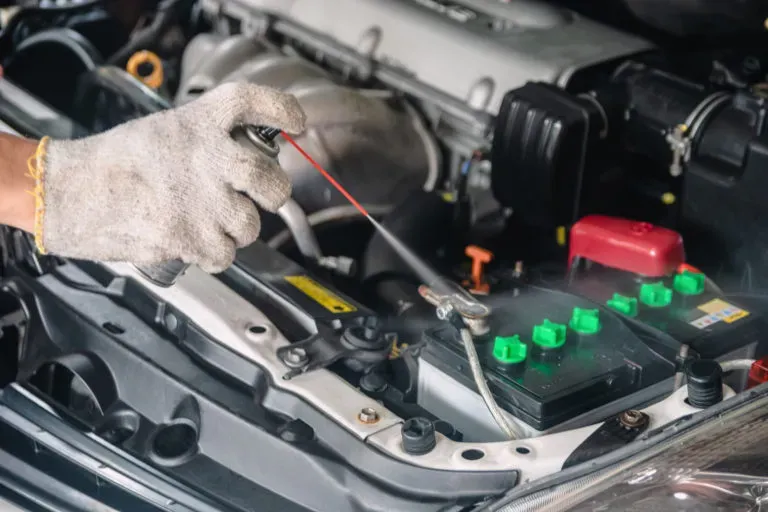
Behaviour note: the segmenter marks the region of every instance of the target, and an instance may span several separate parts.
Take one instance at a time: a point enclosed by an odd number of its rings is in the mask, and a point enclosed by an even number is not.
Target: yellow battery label
[[[295,276],[286,276],[284,279],[307,296],[328,310],[335,313],[349,313],[357,311],[357,308],[326,288],[307,276],[299,275]]]
[[[721,299],[714,299],[698,306],[698,309],[707,314],[691,323],[695,326],[700,328],[704,328],[721,321],[728,323],[733,323],[749,315],[749,312],[728,303]]]

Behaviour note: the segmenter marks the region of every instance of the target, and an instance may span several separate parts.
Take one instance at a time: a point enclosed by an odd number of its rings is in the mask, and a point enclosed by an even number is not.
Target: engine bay
[[[88,0],[14,8],[0,33],[0,118],[2,131],[33,137],[76,138],[102,132],[124,122],[187,103],[224,82],[247,81],[294,93],[307,114],[307,129],[296,141],[361,202],[373,217],[441,274],[443,288],[422,282],[387,240],[289,144],[278,138],[279,162],[293,180],[293,199],[275,215],[264,213],[261,240],[239,251],[234,266],[215,276],[191,266],[171,287],[153,284],[128,263],[96,263],[39,255],[27,234],[3,227],[0,317],[4,347],[0,417],[4,450],[46,472],[55,465],[72,488],[122,498],[124,510],[484,510],[512,489],[590,465],[757,390],[768,378],[766,232],[763,169],[768,161],[768,64],[764,28],[686,50],[677,42],[603,19],[574,2],[442,0],[177,0],[113,3]],[[130,473],[134,488],[113,479]]]

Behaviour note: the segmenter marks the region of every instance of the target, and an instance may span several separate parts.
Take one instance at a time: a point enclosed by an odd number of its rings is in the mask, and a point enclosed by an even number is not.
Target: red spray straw
[[[328,171],[327,171],[299,146],[297,142],[289,135],[282,130],[281,134],[307,161],[311,163],[320,174],[335,188],[362,214],[367,217],[371,217],[365,209],[345,188],[332,177]]]
[[[294,139],[284,132],[280,132],[282,136],[334,187],[363,215],[367,218],[378,231],[387,241],[390,246],[413,271],[419,279],[443,296],[455,293],[444,284],[442,279],[438,273],[392,233],[371,217],[362,205],[318,163],[298,145]]]

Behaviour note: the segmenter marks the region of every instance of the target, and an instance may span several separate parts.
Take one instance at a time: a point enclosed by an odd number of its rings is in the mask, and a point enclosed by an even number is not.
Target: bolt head
[[[358,419],[361,423],[368,424],[373,424],[379,421],[380,418],[378,412],[374,408],[370,407],[366,407],[360,410],[358,415]]]
[[[283,358],[285,363],[289,366],[294,367],[298,367],[302,366],[308,362],[309,358],[307,353],[305,349],[298,347],[287,350]]]
[[[619,420],[622,425],[626,428],[638,428],[643,426],[647,423],[648,419],[646,415],[640,411],[634,410],[627,410],[621,414]]]

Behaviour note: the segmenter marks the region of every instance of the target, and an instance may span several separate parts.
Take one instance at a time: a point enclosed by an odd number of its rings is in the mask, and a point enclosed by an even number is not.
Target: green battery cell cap
[[[698,295],[704,292],[705,288],[706,280],[705,274],[693,272],[686,270],[684,270],[675,276],[673,282],[673,286],[676,291],[684,295]]]
[[[574,308],[572,314],[569,324],[569,327],[580,334],[589,335],[599,332],[601,325],[598,309],[590,309]]]
[[[618,293],[614,293],[613,297],[607,301],[606,305],[610,308],[620,313],[630,317],[635,317],[638,313],[638,302],[636,298],[624,296]]]
[[[558,324],[546,319],[541,324],[534,326],[532,336],[533,342],[542,348],[547,349],[552,349],[561,347],[566,342],[567,326],[563,324]]]
[[[647,306],[655,308],[659,308],[667,306],[672,302],[673,292],[670,288],[668,288],[661,282],[654,283],[646,283],[641,286],[640,291],[640,301]]]
[[[527,356],[527,346],[520,339],[517,334],[512,336],[498,336],[495,338],[492,352],[494,357],[499,363],[506,364],[517,364],[524,361]]]

